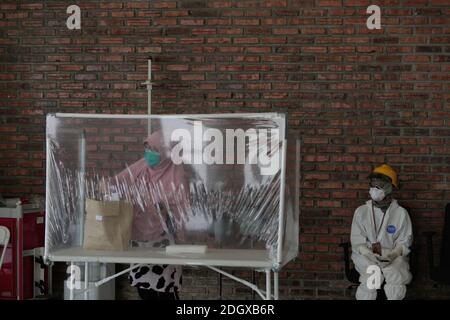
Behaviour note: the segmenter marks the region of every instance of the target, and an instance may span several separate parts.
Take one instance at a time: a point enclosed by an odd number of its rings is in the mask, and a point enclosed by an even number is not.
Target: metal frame
[[[222,275],[224,275],[245,285],[253,290],[262,298],[267,300],[279,298],[279,276],[278,272],[282,263],[283,239],[285,192],[286,156],[287,140],[285,136],[285,132],[283,129],[282,136],[281,156],[280,159],[281,164],[280,195],[278,235],[277,252],[276,265],[268,269],[264,269],[266,276],[266,290],[262,291],[255,285],[247,281],[234,276],[214,266],[208,265],[204,266]],[[136,267],[136,265],[123,271],[103,279],[95,283],[95,288]],[[88,291],[92,288],[88,288],[88,261],[85,261],[85,289],[80,293],[84,293],[84,298],[88,299],[89,296]],[[85,138],[82,133],[80,144],[81,150],[80,166],[84,166],[85,162],[83,158],[85,157]],[[136,117],[132,116],[114,115],[113,118]],[[227,117],[243,116],[241,114],[227,114]],[[72,288],[70,291],[70,299],[72,300],[75,295]],[[274,272],[273,283],[273,292],[272,294],[271,272]],[[261,114],[263,116],[273,115],[280,116],[280,114],[275,113]],[[46,212],[49,212],[49,202],[47,198],[46,208]],[[194,115],[197,117],[210,117],[210,115]],[[140,118],[150,118],[154,116],[137,116]],[[102,115],[101,118],[110,118],[110,115]],[[90,117],[90,115],[73,115],[75,116]],[[72,114],[63,114],[67,117],[72,117]],[[49,159],[49,149],[47,149],[47,159]],[[45,251],[46,257],[49,257],[49,252]],[[215,115],[215,118],[222,117],[222,115]],[[47,160],[47,165],[48,171],[50,166]],[[47,176],[47,186],[49,186],[49,180]],[[48,230],[48,223],[46,226],[46,233]],[[48,138],[47,140],[47,148],[49,145]],[[181,116],[172,116],[176,118]],[[158,116],[166,118],[166,116]],[[84,190],[79,191],[84,193]],[[48,192],[46,197],[49,197]],[[82,244],[82,238],[80,240]]]
[[[264,291],[260,290],[256,285],[228,273],[212,265],[202,265],[220,274],[228,277],[248,287],[258,294],[264,300],[279,299],[279,276],[278,272],[282,261],[282,246],[284,218],[285,186],[286,162],[286,153],[287,141],[284,137],[281,151],[281,170],[280,195],[279,218],[277,256],[277,265],[270,268],[263,269],[266,275],[266,290]],[[84,281],[85,289],[76,295],[84,293],[84,298],[86,301],[89,297],[89,291],[93,288],[88,288],[89,284],[88,261],[84,261],[85,266]],[[142,263],[136,265],[132,265],[127,269],[96,282],[95,281],[95,288],[129,271],[142,264]],[[73,300],[75,295],[73,291],[73,286],[71,286],[70,295],[70,299]],[[274,272],[273,281],[273,292],[272,294],[271,272]],[[82,159],[80,163],[84,164],[85,163]],[[70,261],[72,266],[73,266],[74,261]],[[83,151],[83,157],[86,155]],[[85,139],[83,135],[81,139]],[[82,141],[81,144],[83,146]]]
[[[79,147],[80,151],[79,160],[80,172],[81,178],[80,176],[81,181],[84,181],[86,162],[86,135],[84,129],[80,136]],[[84,225],[84,219],[85,197],[85,187],[84,183],[79,183],[79,194],[82,195],[78,200],[78,209],[79,221],[81,225]],[[79,241],[80,246],[83,242],[84,236],[84,228],[80,228]]]
[[[279,298],[279,276],[278,272],[281,266],[282,260],[284,216],[285,198],[286,150],[287,145],[286,130],[286,118],[284,114],[280,113],[232,113],[228,114],[189,114],[183,115],[183,118],[232,118],[245,116],[251,118],[268,117],[266,118],[281,117],[284,123],[280,138],[282,142],[281,159],[280,203],[279,207],[277,255],[276,261],[276,265],[271,268],[264,269],[266,276],[266,288],[265,292],[260,290],[256,285],[232,275],[212,265],[203,265],[206,267],[230,278],[249,287],[263,299],[267,300]],[[181,115],[151,115],[151,94],[152,90],[151,73],[151,58],[148,62],[148,79],[142,84],[146,85],[148,93],[148,115],[128,115],[94,114],[60,113],[55,113],[54,116],[65,118],[114,118],[137,119],[146,119],[179,118]],[[141,264],[131,266],[127,269],[96,282],[95,285],[97,287],[123,274]],[[85,261],[85,272],[84,276],[85,280],[84,298],[88,300],[88,279],[88,261]],[[47,137],[47,173],[50,169],[49,153],[49,140]],[[81,144],[82,153],[80,163],[84,167],[85,162],[84,160],[85,154],[83,146],[83,136]],[[49,213],[49,195],[47,192],[46,205],[46,213]],[[274,272],[273,283],[274,294],[272,294],[271,272]],[[49,256],[47,243],[46,239],[46,247],[45,254],[46,258]],[[49,180],[47,174],[46,186],[49,191]],[[70,299],[74,298],[73,288],[70,292]],[[148,123],[148,133],[151,132],[150,120]],[[48,223],[46,226],[46,234],[48,230]],[[71,260],[72,267],[74,262]],[[47,117],[51,116],[50,113]]]
[[[287,140],[283,133],[283,140],[281,154],[281,164],[280,169],[281,171],[280,190],[279,217],[278,235],[277,260],[278,265],[277,268],[281,265],[282,261],[283,242],[284,228],[284,218],[285,196],[285,190],[286,186],[285,185],[286,165],[285,160],[286,162],[286,156]]]
[[[280,198],[279,215],[278,241],[277,254],[277,267],[263,269],[266,275],[266,290],[264,291],[260,290],[256,285],[249,282],[224,271],[212,265],[203,265],[206,267],[218,273],[236,281],[248,287],[258,294],[263,300],[279,299],[279,275],[278,270],[282,261],[282,247],[284,216],[285,177],[286,171],[285,164],[287,139],[283,139],[281,158],[282,165],[281,166]],[[135,265],[130,265],[130,267],[120,272],[105,278],[99,281],[95,282],[95,287],[97,287],[143,264],[142,263]],[[84,293],[84,299],[87,300],[89,296],[89,290],[92,289],[88,287],[89,282],[88,273],[88,267],[89,261],[84,261],[85,265],[84,282],[85,286],[84,290],[77,294]],[[75,295],[73,291],[73,284],[70,291],[70,299],[73,300]],[[272,294],[271,272],[274,272],[273,281],[273,292]],[[74,261],[71,261],[71,265],[73,266]]]
[[[259,289],[257,285],[242,279],[222,270],[219,268],[212,266],[207,265],[203,266],[240,283],[250,288],[260,296],[262,300],[279,300],[278,284],[279,274],[275,271],[270,270],[272,269],[257,270],[265,273],[266,284],[265,282],[266,291]],[[95,282],[93,287],[89,288],[89,275],[88,271],[89,267],[89,262],[85,261],[84,266],[85,270],[84,275],[84,289],[81,291],[75,294],[73,282],[70,289],[70,300],[74,300],[75,296],[83,294],[84,300],[88,300],[90,290],[100,286],[134,269],[144,264],[143,263],[137,264],[130,264],[130,267],[115,274]],[[273,278],[274,284],[272,293],[272,284],[271,275],[273,271]],[[73,270],[74,263],[72,260],[71,265],[71,270]]]
[[[214,114],[193,114],[171,115],[135,115],[129,114],[125,115],[111,114],[97,114],[75,113],[50,113],[46,116],[53,116],[61,118],[90,118],[94,119],[103,118],[112,119],[116,118],[125,119],[156,119],[179,118],[181,116],[184,118],[205,118],[209,119],[222,118],[230,118],[247,117],[251,118],[272,117],[278,117],[285,114],[281,113],[273,112],[268,112],[266,113],[236,113]]]
[[[50,141],[47,136],[46,139],[46,198],[45,205],[46,217],[47,219],[47,215],[50,210],[50,196],[47,191],[50,190],[50,181],[49,177],[50,167],[50,154],[51,156],[50,147]],[[47,263],[48,252],[48,240],[46,235],[49,233],[49,223],[46,219],[45,222],[45,231],[44,248],[45,246],[44,253],[44,261]]]
[[[148,77],[146,81],[141,84],[146,85],[147,91],[147,114],[150,115],[152,114],[152,85],[153,85],[151,81],[152,77],[152,61],[150,58],[148,61]],[[147,132],[148,136],[150,135],[151,131],[151,123],[152,122],[148,121],[148,127]]]

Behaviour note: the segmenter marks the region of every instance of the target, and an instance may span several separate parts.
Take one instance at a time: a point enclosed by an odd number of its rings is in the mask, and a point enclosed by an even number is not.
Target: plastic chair
[[[450,203],[446,204],[445,212],[444,229],[443,229],[439,262],[438,266],[435,265],[434,261],[433,242],[433,238],[436,234],[436,232],[425,232],[424,235],[426,236],[427,244],[427,252],[429,268],[429,275],[432,280],[440,284],[444,284],[446,285],[450,284]]]
[[[359,276],[360,276],[357,270],[353,267],[351,267],[350,260],[350,249],[351,245],[350,242],[345,242],[338,245],[343,248],[344,254],[344,265],[345,275],[347,280],[352,283],[347,289],[349,289],[355,286],[359,286]]]
[[[0,246],[3,246],[2,255],[1,253],[0,260],[0,269],[1,269],[5,253],[6,253],[10,237],[10,233],[8,229],[4,226],[0,226]]]

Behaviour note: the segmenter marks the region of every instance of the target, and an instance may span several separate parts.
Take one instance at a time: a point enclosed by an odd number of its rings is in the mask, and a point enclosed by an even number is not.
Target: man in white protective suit
[[[393,187],[398,188],[398,180],[396,172],[388,165],[384,164],[374,169],[369,176],[370,182],[370,192],[371,199],[361,206],[357,208],[354,214],[351,231],[352,259],[360,276],[360,284],[356,292],[356,300],[375,300],[378,292],[367,281],[372,279],[373,271],[367,272],[370,265],[377,265],[381,270],[380,285],[385,280],[384,292],[389,300],[402,300],[406,294],[406,285],[411,282],[412,276],[409,270],[409,261],[408,256],[412,242],[412,225],[408,213],[392,196]]]

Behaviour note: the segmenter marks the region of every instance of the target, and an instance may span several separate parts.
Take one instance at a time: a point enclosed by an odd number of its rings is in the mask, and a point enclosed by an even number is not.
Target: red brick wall
[[[342,270],[342,254],[338,244],[347,239],[353,210],[367,198],[366,175],[374,165],[388,161],[400,174],[401,189],[397,197],[410,208],[416,235],[416,280],[410,287],[410,297],[450,297],[448,290],[435,289],[427,279],[424,242],[420,233],[426,230],[441,230],[444,205],[450,197],[450,63],[450,3],[446,0],[303,0],[241,1],[196,0],[192,1],[32,1],[1,1],[0,7],[0,192],[6,195],[44,193],[44,115],[49,112],[146,113],[146,90],[139,85],[146,77],[148,56],[154,57],[154,82],[153,109],[155,113],[186,113],[287,111],[290,116],[290,125],[300,131],[302,136],[301,219],[301,251],[297,260],[282,273],[281,293],[290,297],[327,298],[348,296]],[[204,277],[200,271],[188,271],[185,297],[207,297],[209,290],[216,293],[215,276]],[[67,30],[66,25],[66,8],[76,2],[82,9],[82,30]],[[378,4],[382,10],[382,30],[367,30],[365,9],[371,4]],[[228,297],[249,297],[247,292],[227,281],[225,288]]]

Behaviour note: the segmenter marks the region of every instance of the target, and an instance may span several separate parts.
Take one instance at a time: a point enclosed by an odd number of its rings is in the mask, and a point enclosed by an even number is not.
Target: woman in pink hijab
[[[175,233],[178,239],[183,237],[183,220],[184,210],[188,205],[188,190],[184,175],[183,165],[175,165],[170,158],[170,148],[164,144],[163,136],[160,131],[155,131],[144,143],[144,157],[117,175],[116,182],[121,194],[134,203],[134,211],[132,241],[132,246],[155,248],[163,248],[168,245],[175,243]],[[130,272],[129,280],[131,285],[137,287],[141,299],[178,299],[178,292],[181,286],[181,266],[163,265],[143,265]]]

